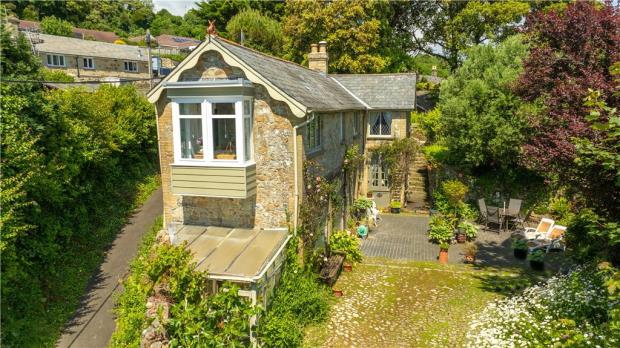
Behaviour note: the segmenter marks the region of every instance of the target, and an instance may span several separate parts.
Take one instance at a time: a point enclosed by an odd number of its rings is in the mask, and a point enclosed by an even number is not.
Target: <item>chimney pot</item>
[[[321,72],[327,75],[328,71],[328,62],[327,45],[326,41],[322,41],[317,44],[311,44],[311,51],[308,55],[308,65],[309,69]]]
[[[432,67],[432,71],[431,75],[435,77],[437,76],[437,66],[433,65]]]

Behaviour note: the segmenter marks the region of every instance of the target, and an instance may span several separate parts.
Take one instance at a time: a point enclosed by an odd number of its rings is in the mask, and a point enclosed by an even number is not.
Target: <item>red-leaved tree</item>
[[[603,4],[590,2],[578,1],[567,5],[564,9],[552,11],[539,11],[530,15],[526,22],[525,31],[531,47],[531,54],[524,62],[524,70],[516,85],[516,93],[526,100],[543,102],[544,107],[537,115],[531,115],[529,122],[532,129],[528,142],[524,145],[522,162],[529,167],[547,176],[555,176],[568,183],[581,174],[573,171],[576,154],[573,137],[596,139],[599,135],[585,118],[589,113],[584,104],[584,99],[588,94],[588,88],[600,91],[602,99],[609,105],[618,105],[618,97],[613,95],[615,84],[608,68],[615,62],[620,61],[620,11],[609,2]]]

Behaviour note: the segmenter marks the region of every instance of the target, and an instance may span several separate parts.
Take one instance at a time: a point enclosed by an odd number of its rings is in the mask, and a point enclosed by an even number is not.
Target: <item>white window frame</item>
[[[66,67],[66,58],[64,55],[54,54],[46,54],[46,66],[53,67]],[[54,64],[54,58],[56,58],[58,62],[58,64]],[[62,64],[60,64],[60,60],[62,60]]]
[[[82,57],[83,69],[91,70],[95,70],[94,58],[90,57]],[[86,62],[90,62],[89,64],[85,64]]]
[[[368,136],[376,138],[393,138],[393,113],[389,111],[372,111],[368,120]],[[372,131],[374,119],[375,116],[381,117],[379,116],[384,115],[384,117],[389,117],[389,134],[383,134],[380,127],[380,134],[373,134]]]
[[[307,149],[309,153],[317,152],[322,149],[322,120],[320,116],[316,115],[313,120],[306,125],[306,129]],[[315,144],[311,144],[310,141],[311,137],[310,132],[314,130],[315,134],[314,135],[314,139],[316,139]]]
[[[124,66],[124,71],[126,72],[137,73],[138,71],[138,62],[134,61],[125,61],[123,62]],[[135,70],[131,68],[135,66]]]
[[[242,96],[227,96],[219,97],[212,96],[208,97],[176,97],[172,99],[173,129],[173,141],[174,165],[203,166],[226,167],[244,167],[254,164],[252,112],[253,101],[252,97]],[[182,158],[181,149],[180,118],[200,118],[202,121],[203,147],[203,159],[192,159]],[[235,135],[236,159],[232,160],[214,158],[213,135],[213,119],[235,119]],[[213,115],[212,108],[212,103],[235,103],[235,115]],[[180,115],[180,109],[179,104],[184,103],[201,103],[201,115]],[[249,138],[250,144],[249,148],[250,152],[248,160],[245,159],[244,134],[244,119],[250,118],[250,131]],[[244,115],[243,104],[247,100],[250,104],[249,114]]]

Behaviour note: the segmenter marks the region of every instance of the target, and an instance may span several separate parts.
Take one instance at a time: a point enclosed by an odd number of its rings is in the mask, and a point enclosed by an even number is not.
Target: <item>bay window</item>
[[[182,98],[173,98],[173,129],[175,164],[214,166],[240,166],[252,161],[252,114],[251,109],[252,97],[233,97]]]

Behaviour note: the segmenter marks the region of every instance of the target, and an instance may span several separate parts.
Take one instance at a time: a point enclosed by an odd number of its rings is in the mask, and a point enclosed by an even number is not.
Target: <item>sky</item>
[[[162,9],[166,9],[171,13],[175,15],[183,16],[189,9],[197,7],[195,5],[196,0],[152,0],[156,12]]]

